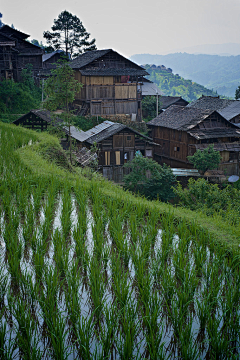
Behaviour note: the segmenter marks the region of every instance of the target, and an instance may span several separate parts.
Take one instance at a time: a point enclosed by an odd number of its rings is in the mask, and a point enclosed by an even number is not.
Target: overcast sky
[[[31,39],[43,40],[43,31],[50,30],[54,20],[63,10],[67,10],[80,18],[87,31],[95,38],[98,49],[112,48],[128,57],[134,54],[141,53],[163,54],[191,46],[205,44],[240,43],[240,0],[160,0],[156,1],[130,0],[87,0],[83,1],[71,0],[43,0],[39,1],[29,0],[1,0],[0,11],[3,15],[2,21],[9,25],[13,24],[18,29],[31,35]]]

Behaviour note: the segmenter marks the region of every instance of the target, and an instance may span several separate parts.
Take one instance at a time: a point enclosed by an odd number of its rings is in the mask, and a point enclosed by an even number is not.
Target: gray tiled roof
[[[47,54],[43,54],[42,57],[42,61],[44,62],[51,58],[53,56],[58,53],[64,53],[63,50],[57,50],[55,51]]]
[[[146,124],[149,125],[160,126],[178,130],[187,130],[192,128],[196,125],[201,122],[215,111],[209,110],[204,110],[200,109],[192,108],[176,105],[172,105],[159,115],[155,118]]]
[[[110,49],[106,49],[104,50],[98,50],[88,51],[79,56],[71,61],[69,64],[73,69],[78,69],[83,67],[87,65],[93,61],[96,60],[106,54],[112,50]]]
[[[215,150],[220,151],[231,151],[236,152],[240,151],[240,143],[238,142],[234,142],[228,143],[223,142],[219,143],[214,143],[213,145]],[[208,144],[194,144],[193,146],[197,147],[195,148],[198,149],[203,150],[207,148],[210,145]]]
[[[240,101],[238,100],[236,100],[228,106],[223,109],[217,112],[221,115],[228,121],[232,119],[236,116],[240,114]]]
[[[182,98],[182,97],[166,96],[161,96],[160,101],[161,105],[161,109],[165,109],[172,105],[176,103],[180,100],[182,100],[186,102],[187,105],[189,103],[183,99]]]
[[[14,29],[8,25],[4,25],[0,28],[0,32],[11,36],[14,38],[15,37],[23,39],[25,39],[31,36],[18,30]]]
[[[237,129],[231,128],[213,128],[211,129],[197,129],[189,130],[188,133],[192,136],[198,140],[203,139],[221,138],[228,137],[236,137],[240,138],[240,130],[236,128]]]
[[[92,144],[95,142],[100,142],[105,139],[113,135],[127,127],[128,126],[119,123],[115,123],[109,127],[105,129],[99,133],[92,136],[86,140],[88,143]]]
[[[120,57],[124,58],[123,56],[111,49],[106,49],[104,50],[98,50],[88,51],[80,55],[76,58],[69,62],[69,65],[74,69],[79,69],[82,75],[86,76],[90,76],[94,75],[99,76],[130,75],[134,75],[139,76],[149,75],[146,70],[141,67],[130,60],[125,58],[125,59],[129,65],[127,68],[111,68],[111,65],[103,68],[83,68],[90,64],[94,61],[102,57],[110,52],[116,53]]]
[[[14,121],[12,122],[16,124],[20,123],[23,118],[32,113],[38,117],[49,123],[53,123],[55,124],[62,123],[62,120],[60,118],[56,117],[56,119],[53,119],[53,117],[50,111],[46,110],[37,110],[33,109],[28,113],[22,116]]]
[[[215,97],[207,96],[202,95],[200,98],[194,101],[193,101],[188,105],[186,106],[205,110],[206,109],[217,110],[221,110],[233,103],[235,100],[220,99],[219,97]]]
[[[85,140],[87,142],[90,144],[92,144],[95,142],[100,142],[106,139],[124,129],[129,129],[136,134],[151,142],[152,142],[152,139],[134,130],[123,124],[119,123],[112,123],[112,125],[106,128],[100,132],[92,136]],[[107,122],[110,123],[109,121],[105,121],[105,122],[100,125],[102,125]],[[94,129],[90,129],[89,132],[95,129],[93,128]]]

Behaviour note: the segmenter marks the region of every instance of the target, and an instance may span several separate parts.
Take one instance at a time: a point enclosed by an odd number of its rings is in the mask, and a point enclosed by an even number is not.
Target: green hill
[[[235,89],[240,85],[240,55],[236,56],[227,56],[211,55],[199,54],[197,55],[185,53],[172,53],[174,54],[162,55],[142,54],[132,55],[131,60],[139,64],[154,64],[159,65],[163,64],[167,67],[172,68],[174,73],[177,73],[185,79],[191,79],[196,82],[225,96],[231,97],[235,97]]]
[[[196,83],[191,80],[187,80],[176,74],[176,75],[170,72],[168,72],[159,68],[153,68],[149,66],[151,65],[146,65],[145,67],[149,74],[148,79],[152,81],[157,84],[160,89],[165,95],[174,96],[181,96],[188,101],[192,101],[198,98],[202,95],[212,96],[216,96],[218,94],[213,91],[208,89],[203,86]]]

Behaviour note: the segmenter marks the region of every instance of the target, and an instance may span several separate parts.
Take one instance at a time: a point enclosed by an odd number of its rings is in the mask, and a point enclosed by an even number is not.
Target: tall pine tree
[[[89,40],[90,34],[86,30],[81,21],[78,17],[72,14],[65,10],[54,20],[54,24],[51,28],[52,32],[48,31],[44,32],[43,35],[49,45],[53,47],[55,51],[56,50],[62,49],[66,54],[70,54],[71,58],[75,57],[81,54],[86,51],[96,50],[95,39]]]

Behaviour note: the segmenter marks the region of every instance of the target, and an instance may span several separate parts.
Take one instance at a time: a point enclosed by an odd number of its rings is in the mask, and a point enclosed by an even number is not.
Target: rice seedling
[[[146,330],[145,332],[146,342],[146,349],[149,354],[150,358],[155,360],[160,359],[167,359],[168,357],[165,351],[163,337],[163,324],[159,323],[159,318],[162,310],[161,305],[161,300],[158,295],[157,292],[153,292],[149,299],[148,305],[145,309],[145,314],[142,318],[144,326]]]
[[[98,322],[99,330],[98,340],[101,345],[101,353],[99,358],[102,359],[108,359],[110,358],[110,354],[113,347],[113,344],[115,340],[118,324],[118,318],[116,310],[114,304],[111,304],[111,307],[104,306],[103,312],[104,322]]]
[[[117,347],[120,359],[125,359],[123,360],[132,359],[137,359],[139,354],[138,347],[141,344],[136,343],[137,337],[139,333],[140,329],[140,325],[139,320],[137,315],[137,311],[136,304],[134,304],[132,300],[129,300],[128,304],[120,310],[119,316],[120,324],[120,332],[119,337],[117,341]]]
[[[72,201],[71,192],[69,188],[65,186],[62,195],[62,211],[60,217],[62,229],[63,238],[67,240],[70,234],[72,221],[71,223],[72,204]]]
[[[179,335],[178,343],[180,355],[180,358],[185,360],[198,360],[200,356],[200,351],[197,343],[195,339],[194,340],[194,335],[192,331],[193,318],[191,316],[187,323],[186,321]]]
[[[116,298],[116,303],[118,307],[119,308],[123,308],[127,305],[129,300],[131,296],[131,287],[128,276],[128,273],[123,270],[125,269],[122,268],[120,255],[116,253],[113,253],[111,259],[112,281],[112,286],[113,292]]]
[[[95,325],[94,316],[94,310],[89,317],[86,318],[81,315],[82,316],[79,316],[77,321],[75,324],[74,335],[75,333],[76,340],[75,342],[78,354],[81,359],[91,360],[92,358],[91,346],[94,338],[94,329]]]
[[[6,360],[10,360],[14,359],[15,355],[16,343],[16,339],[13,334],[13,330],[8,330],[7,327],[7,322],[2,318],[1,317],[0,326],[0,358]]]
[[[105,284],[102,278],[102,272],[100,267],[99,269],[99,263],[97,258],[92,258],[89,268],[89,283],[91,295],[92,302],[94,307],[94,311],[95,315],[98,320],[101,318],[103,306],[104,306],[105,298],[104,294],[105,292]]]
[[[16,299],[8,298],[9,306],[13,315],[15,319],[14,323],[16,335],[16,343],[19,349],[20,356],[25,359],[31,360],[34,359],[42,359],[42,351],[40,350],[39,341],[36,325],[34,319],[32,318],[31,313],[27,306],[21,298]]]

